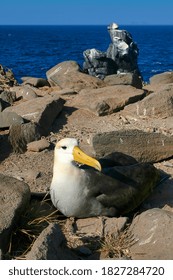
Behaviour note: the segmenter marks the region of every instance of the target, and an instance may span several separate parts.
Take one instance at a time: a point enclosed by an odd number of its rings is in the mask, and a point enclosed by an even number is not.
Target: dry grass
[[[21,218],[20,222],[18,226],[12,233],[8,253],[9,256],[14,259],[25,259],[25,255],[29,252],[33,244],[41,232],[51,223],[61,223],[63,222],[62,217],[62,215],[60,215],[59,211],[54,208],[50,202],[50,199],[45,198],[41,201],[39,201],[35,199],[31,201],[31,203],[29,207],[25,213]]]
[[[99,251],[106,257],[109,258],[113,258],[122,259],[120,258],[130,259],[131,257],[129,248],[136,242],[132,234],[129,229],[129,227],[127,227],[124,231],[120,231],[118,235],[117,236],[111,235],[106,236],[101,242],[101,247]]]

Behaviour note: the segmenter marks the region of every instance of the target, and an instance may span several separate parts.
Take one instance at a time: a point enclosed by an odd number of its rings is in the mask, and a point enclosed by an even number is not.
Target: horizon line
[[[110,24],[37,24],[33,23],[29,24],[1,24],[0,22],[0,26],[107,26]],[[124,24],[118,24],[118,26],[173,26],[173,24],[154,24],[148,23],[144,24],[143,22],[143,24],[127,23],[128,24],[122,23]]]

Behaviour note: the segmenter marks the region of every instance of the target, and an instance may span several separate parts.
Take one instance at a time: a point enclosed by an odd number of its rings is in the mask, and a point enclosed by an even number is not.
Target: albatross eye
[[[64,150],[66,150],[68,148],[65,146],[60,147]]]

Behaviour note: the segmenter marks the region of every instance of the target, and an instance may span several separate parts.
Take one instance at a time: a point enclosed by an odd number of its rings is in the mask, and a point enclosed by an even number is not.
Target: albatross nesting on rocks
[[[111,154],[103,159],[97,160],[87,155],[79,148],[78,141],[73,138],[65,138],[56,143],[54,154],[54,159],[53,176],[50,189],[50,194],[52,202],[56,208],[60,210],[61,213],[68,217],[73,217],[82,218],[96,216],[105,216],[116,217],[128,213],[136,208],[143,202],[160,180],[160,173],[152,164],[146,163],[139,163],[133,158],[125,154],[116,152]],[[79,164],[84,164],[80,166]]]

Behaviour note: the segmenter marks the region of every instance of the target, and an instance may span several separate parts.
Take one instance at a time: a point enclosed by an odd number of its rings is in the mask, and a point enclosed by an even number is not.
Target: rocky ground
[[[172,259],[173,255],[172,235],[173,223],[173,104],[173,73],[169,72],[153,76],[150,80],[150,84],[139,87],[139,78],[136,84],[132,73],[111,75],[102,80],[82,73],[77,63],[71,61],[62,63],[47,71],[47,80],[28,77],[24,78],[22,84],[18,85],[11,71],[6,70],[1,67],[0,78],[0,192],[0,246],[3,254],[2,258],[35,259],[158,259]],[[151,162],[161,171],[163,179],[150,196],[132,213],[125,217],[114,218],[102,217],[83,219],[68,219],[53,207],[49,198],[42,194],[49,191],[50,183],[52,178],[53,158],[53,152],[55,141],[65,137],[75,137],[79,140],[81,148],[91,155],[97,157],[103,156],[114,151],[123,152],[132,156],[141,162]]]

